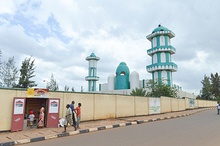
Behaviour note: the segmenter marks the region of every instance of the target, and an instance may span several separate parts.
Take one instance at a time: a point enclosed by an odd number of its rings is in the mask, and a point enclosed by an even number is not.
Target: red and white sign
[[[58,113],[59,105],[59,100],[50,100],[49,103],[50,107],[49,108],[49,113]]]
[[[24,106],[24,99],[15,99],[14,104],[14,114],[23,114]]]
[[[16,98],[16,96],[13,100],[13,111],[12,116],[11,131],[16,131],[23,130],[24,118],[25,101],[25,98]]]

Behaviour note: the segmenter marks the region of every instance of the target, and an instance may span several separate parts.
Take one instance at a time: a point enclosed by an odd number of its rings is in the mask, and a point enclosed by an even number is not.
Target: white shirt
[[[35,115],[34,114],[30,114],[29,117],[30,121],[34,121]]]

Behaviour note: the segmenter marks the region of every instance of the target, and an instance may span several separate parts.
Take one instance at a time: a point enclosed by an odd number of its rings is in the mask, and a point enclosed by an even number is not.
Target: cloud
[[[220,12],[219,6],[220,2],[216,0],[210,1],[206,0],[202,1],[197,0],[193,1],[189,0],[182,2],[171,0],[166,1],[160,0],[156,2],[143,0],[137,1],[106,1],[92,0],[88,1],[66,0],[62,1],[56,0],[52,2],[48,0],[41,1],[37,0],[28,1],[24,0],[13,1],[11,0],[4,1],[0,0],[0,33],[1,37],[0,42],[0,48],[3,53],[2,58],[7,61],[8,57],[14,56],[19,68],[23,59],[32,55],[35,60],[36,66],[36,80],[42,87],[46,84],[42,82],[45,78],[49,80],[52,73],[57,80],[62,90],[65,85],[74,86],[78,92],[83,85],[86,92],[88,83],[84,80],[88,72],[88,62],[84,59],[93,52],[100,57],[98,64],[98,75],[100,79],[99,83],[105,83],[109,74],[115,74],[115,71],[120,62],[125,61],[131,71],[137,71],[140,75],[141,79],[151,78],[151,74],[146,72],[146,66],[151,64],[151,57],[147,55],[147,49],[150,49],[150,43],[146,38],[159,23],[172,30],[176,35],[171,41],[176,50],[176,54],[172,55],[172,59],[178,66],[178,71],[173,74],[174,83],[182,86],[182,89],[191,92],[198,93],[201,88],[201,81],[206,73],[207,74],[218,72],[219,45],[218,36],[220,22],[218,19]]]

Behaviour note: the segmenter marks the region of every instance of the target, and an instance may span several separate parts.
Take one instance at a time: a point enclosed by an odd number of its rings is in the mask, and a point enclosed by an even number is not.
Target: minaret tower
[[[99,79],[99,77],[97,75],[97,61],[101,58],[97,57],[94,53],[90,53],[92,54],[85,59],[88,61],[89,61],[88,76],[86,77],[85,78],[86,81],[88,81],[88,91],[96,91],[96,81],[100,80]]]
[[[147,50],[147,54],[152,57],[152,64],[147,66],[146,67],[147,71],[152,74],[152,78],[153,82],[158,82],[156,83],[161,84],[162,82],[170,86],[174,85],[173,84],[172,77],[172,72],[178,71],[177,70],[177,66],[176,64],[172,62],[171,55],[174,54],[175,54],[176,50],[171,44],[171,38],[175,37],[175,34],[170,30],[160,25],[158,25],[158,27],[154,29],[152,33],[146,37],[151,43],[151,48]]]

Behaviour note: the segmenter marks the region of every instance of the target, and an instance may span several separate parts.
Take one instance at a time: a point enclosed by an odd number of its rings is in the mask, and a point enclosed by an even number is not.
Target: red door
[[[48,101],[48,106],[47,121],[47,126],[45,127],[51,128],[58,127],[59,119],[59,113],[60,103],[60,99],[56,98],[49,98]]]
[[[11,131],[18,131],[23,130],[24,118],[25,110],[25,106],[26,98],[24,98],[14,97],[13,102],[13,108],[12,112],[13,110],[12,116]]]

